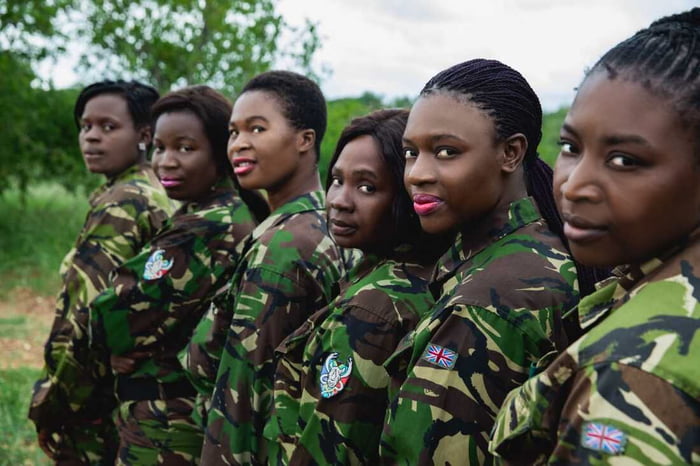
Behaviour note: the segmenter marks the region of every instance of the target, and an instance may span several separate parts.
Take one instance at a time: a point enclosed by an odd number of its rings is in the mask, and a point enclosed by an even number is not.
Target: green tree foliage
[[[560,129],[569,108],[562,108],[552,113],[545,113],[543,116],[542,139],[538,148],[540,156],[546,163],[553,167],[555,161],[560,149],[558,144],[559,140]]]
[[[237,88],[252,76],[268,69],[274,64],[282,62],[288,63],[288,68],[295,68],[307,73],[311,72],[311,60],[320,43],[314,26],[307,22],[306,27],[295,29],[289,27],[275,10],[275,0],[242,0],[232,1],[204,0],[83,0],[80,13],[74,13],[78,18],[84,16],[78,31],[89,45],[81,59],[80,67],[87,76],[132,76],[150,83],[163,91],[186,85],[205,83],[217,88],[230,96],[235,95]],[[289,48],[281,49],[279,43],[283,33],[291,39]]]
[[[40,59],[63,51],[63,41],[66,37],[56,28],[56,20],[59,14],[74,5],[74,0],[0,0],[0,50],[12,51],[16,55],[34,59]]]

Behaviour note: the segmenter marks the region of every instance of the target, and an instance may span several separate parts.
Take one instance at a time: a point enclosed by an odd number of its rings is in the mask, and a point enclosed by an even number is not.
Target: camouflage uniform
[[[89,326],[87,305],[108,285],[109,272],[134,255],[148,242],[174,209],[175,205],[167,196],[148,164],[132,166],[97,189],[90,196],[90,209],[74,247],[65,258],[61,266],[63,288],[58,296],[54,322],[45,347],[45,367],[42,377],[35,384],[29,415],[38,428],[52,432],[57,445],[53,459],[59,462],[72,460],[81,463],[99,463],[104,456],[104,464],[111,464],[118,437],[110,415],[115,403],[112,376],[104,364],[104,355],[97,355],[89,351],[86,330]]]
[[[120,437],[119,464],[194,464],[198,462],[202,441],[202,430],[190,419],[195,393],[177,358],[178,352],[186,346],[194,328],[202,316],[214,292],[230,279],[239,258],[235,246],[252,231],[255,225],[250,212],[235,190],[232,180],[226,179],[217,184],[214,191],[204,200],[183,205],[142,252],[116,269],[111,278],[112,286],[99,295],[91,307],[94,330],[93,345],[106,344],[111,354],[137,358],[137,369],[129,375],[117,375],[117,393],[120,403],[117,424]],[[146,353],[143,357],[133,353]]]
[[[526,381],[530,366],[557,348],[563,349],[567,342],[560,315],[577,303],[575,266],[559,238],[549,231],[531,199],[523,198],[491,213],[482,223],[482,233],[463,231],[438,264],[431,288],[439,299],[433,309],[401,343],[386,366],[392,376],[391,401],[382,438],[381,454],[386,462],[402,464],[490,464],[494,460],[487,452],[488,436],[499,408],[508,392]]]
[[[379,459],[379,441],[385,412],[388,404],[387,391],[389,376],[382,365],[402,338],[435,303],[426,285],[432,267],[367,256],[360,266],[352,271],[347,285],[331,305],[316,313],[279,346],[274,393],[275,411],[265,430],[270,448],[271,464],[377,464]],[[284,451],[277,451],[276,445],[281,445]]]
[[[700,236],[697,232],[687,248],[673,251],[636,268],[626,267],[616,270],[618,276],[581,301],[579,309],[582,326],[588,331],[551,364],[546,370],[509,395],[499,415],[489,449],[512,463],[612,465],[617,464],[700,464],[700,306],[698,302],[700,285]]]
[[[203,464],[218,464],[226,461],[243,464],[266,462],[266,449],[262,437],[262,429],[272,406],[272,391],[274,364],[274,350],[281,341],[299,327],[309,315],[326,305],[337,292],[337,283],[346,274],[340,250],[328,235],[323,192],[315,191],[296,198],[279,208],[257,227],[247,241],[243,260],[238,267],[225,302],[219,302],[211,314],[216,321],[203,323],[203,330],[220,329],[210,334],[221,337],[226,321],[230,322],[228,333],[218,345],[223,351],[209,410],[207,414],[207,428],[202,455]],[[217,346],[196,338],[190,346],[206,351]]]

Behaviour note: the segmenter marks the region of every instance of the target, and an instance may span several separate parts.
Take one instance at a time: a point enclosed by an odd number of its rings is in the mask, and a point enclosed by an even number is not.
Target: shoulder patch
[[[352,370],[352,358],[348,357],[346,364],[336,362],[338,355],[337,351],[328,355],[324,363],[319,377],[319,381],[321,390],[321,394],[323,398],[329,398],[336,395],[345,388]]]
[[[172,267],[174,263],[174,259],[167,260],[162,257],[166,251],[162,249],[158,249],[151,254],[144,267],[143,278],[147,280],[154,280],[163,277]]]
[[[422,358],[424,360],[434,365],[447,369],[452,369],[456,363],[457,357],[456,352],[438,345],[433,344],[429,344]]]
[[[612,455],[618,455],[622,453],[628,438],[623,431],[615,427],[597,422],[588,422],[583,425],[581,440],[581,445],[589,449]]]

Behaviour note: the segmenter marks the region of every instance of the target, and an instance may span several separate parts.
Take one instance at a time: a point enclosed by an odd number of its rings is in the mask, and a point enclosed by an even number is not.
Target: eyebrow
[[[447,133],[441,133],[437,134],[428,136],[431,142],[434,143],[440,140],[447,139],[451,139],[456,140],[462,142],[467,142],[461,138],[455,135]],[[402,137],[402,141],[405,143],[415,144],[408,138]]]
[[[606,145],[617,145],[629,143],[641,145],[646,146],[652,146],[647,140],[640,136],[635,134],[615,134],[602,137],[602,142]],[[579,137],[578,133],[568,124],[564,123],[561,128],[577,137]]]
[[[358,169],[352,169],[350,172],[352,176],[359,177],[369,178],[373,180],[378,180],[379,178],[375,172],[371,170],[367,169],[360,168]],[[336,175],[342,172],[334,166],[331,171],[331,175],[332,174]]]

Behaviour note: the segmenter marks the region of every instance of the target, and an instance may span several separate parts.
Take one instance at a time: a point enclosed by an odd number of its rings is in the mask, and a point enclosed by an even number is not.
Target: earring
[[[138,148],[141,152],[145,152],[146,150],[146,144],[143,142],[139,142],[138,144]]]

